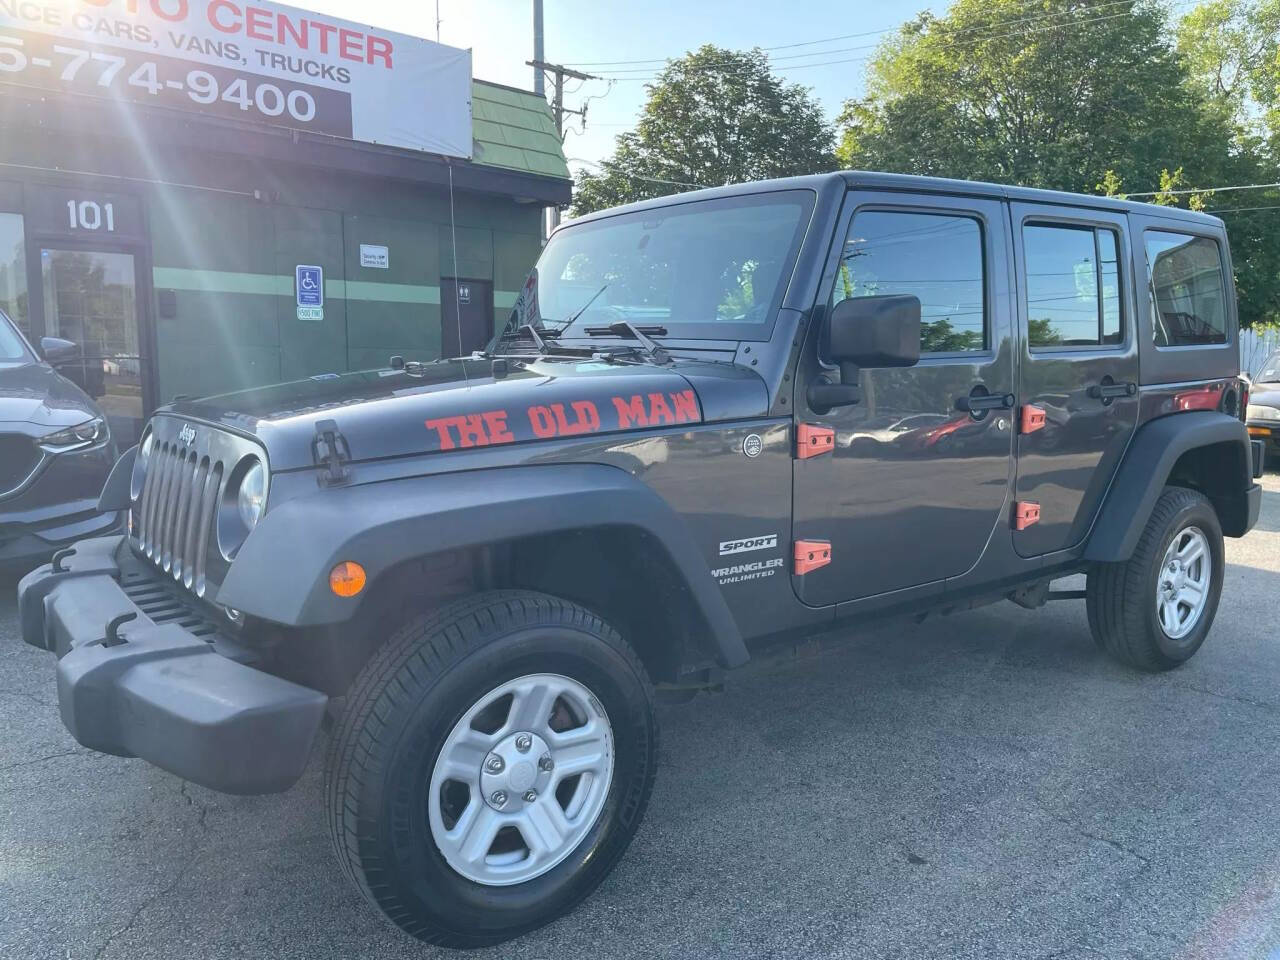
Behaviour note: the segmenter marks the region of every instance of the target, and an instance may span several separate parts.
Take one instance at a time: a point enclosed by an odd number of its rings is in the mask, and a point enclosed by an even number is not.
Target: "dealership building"
[[[419,360],[469,352],[487,341],[512,304],[541,247],[543,208],[568,203],[571,183],[547,103],[534,93],[471,79],[470,52],[262,2],[252,6],[227,0],[66,0],[56,5],[0,0],[0,306],[36,341],[47,334],[80,342],[86,359],[77,377],[97,395],[122,443],[132,442],[149,410],[178,394],[197,395],[346,370],[384,366],[393,354]]]

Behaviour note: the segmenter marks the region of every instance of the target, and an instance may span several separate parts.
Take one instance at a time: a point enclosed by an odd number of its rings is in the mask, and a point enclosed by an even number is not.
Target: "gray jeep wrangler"
[[[503,940],[542,925],[588,896],[621,858],[645,811],[656,769],[655,691],[685,692],[719,684],[723,670],[822,628],[1008,599],[1033,607],[1056,598],[1084,598],[1098,647],[1140,670],[1168,670],[1191,658],[1209,633],[1224,582],[1223,536],[1243,537],[1260,510],[1259,461],[1245,429],[1230,251],[1221,221],[1205,215],[1102,198],[899,176],[846,173],[694,192],[571,221],[551,237],[502,333],[481,354],[307,380],[163,407],[109,477],[100,507],[129,511],[128,535],[79,542],[19,584],[24,639],[56,654],[61,718],[78,742],[105,753],[140,757],[182,778],[233,794],[285,791],[300,777],[327,717],[327,809],[338,861],[369,900],[407,932],[429,942],[468,947]],[[1051,592],[1050,581],[1083,571],[1088,590]]]

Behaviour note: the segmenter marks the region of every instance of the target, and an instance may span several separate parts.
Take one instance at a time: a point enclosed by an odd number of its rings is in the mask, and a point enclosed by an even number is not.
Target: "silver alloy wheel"
[[[1212,556],[1207,537],[1198,527],[1188,526],[1175,535],[1166,551],[1157,580],[1156,612],[1163,632],[1171,639],[1182,639],[1194,629],[1207,606],[1212,576]]]
[[[554,868],[576,849],[600,817],[611,784],[614,762],[612,728],[601,704],[584,685],[566,676],[536,673],[508,681],[480,698],[454,727],[441,748],[431,777],[428,815],[433,840],[448,864],[465,878],[484,885],[503,886],[526,882]]]

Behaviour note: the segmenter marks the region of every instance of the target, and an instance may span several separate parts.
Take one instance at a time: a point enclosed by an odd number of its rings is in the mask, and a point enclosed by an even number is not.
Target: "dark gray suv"
[[[421,364],[393,357],[388,366],[162,406],[110,474],[101,502],[129,513],[128,534],[82,540],[18,585],[23,638],[55,655],[60,716],[77,741],[96,751],[141,758],[192,782],[239,795],[284,791],[300,778],[327,713],[326,814],[340,868],[396,925],[427,942],[471,947],[512,938],[572,909],[614,869],[640,824],[660,764],[654,698],[718,688],[726,670],[812,640],[815,632],[1011,600],[1025,607],[1080,600],[1099,648],[1140,670],[1172,670],[1192,657],[1208,637],[1229,571],[1223,543],[1255,526],[1262,498],[1243,410],[1232,263],[1223,221],[1200,213],[1093,196],[855,171],[701,191],[593,214],[563,225],[549,238],[502,331],[483,351]],[[719,877],[692,836],[687,870],[708,885]],[[1086,589],[1051,589],[1053,580],[1083,573]],[[850,807],[850,816],[893,818],[894,812]],[[860,677],[832,678],[860,696]]]
[[[0,310],[0,568],[10,569],[33,566],[67,543],[113,531],[119,524],[118,511],[100,512],[97,507],[99,494],[117,453],[104,414],[82,390],[55,370],[49,361],[72,358],[79,353],[75,344],[56,338],[42,339],[42,360],[5,313]]]

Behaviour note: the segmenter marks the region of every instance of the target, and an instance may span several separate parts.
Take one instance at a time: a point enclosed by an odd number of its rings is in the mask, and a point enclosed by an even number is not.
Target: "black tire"
[[[1168,487],[1161,493],[1131,558],[1123,563],[1096,563],[1088,575],[1087,608],[1090,628],[1098,647],[1120,662],[1144,671],[1165,671],[1185,663],[1202,645],[1216,614],[1223,582],[1224,564],[1223,536],[1215,509],[1204,495],[1188,488]],[[1207,602],[1194,628],[1183,638],[1171,639],[1162,626],[1154,606],[1165,554],[1174,537],[1189,527],[1197,527],[1207,538],[1212,565]]]
[[[587,609],[548,595],[523,591],[497,591],[471,597],[409,622],[387,641],[353,683],[330,745],[326,769],[327,813],[338,860],[365,896],[406,933],[431,944],[467,948],[500,943],[545,924],[573,908],[596,888],[625,852],[643,817],[656,773],[657,730],[651,684],[637,655],[615,630]],[[613,776],[601,814],[579,845],[562,862],[529,881],[506,886],[484,885],[465,878],[448,864],[433,839],[427,813],[427,794],[436,758],[449,733],[472,706],[504,682],[533,673],[560,674],[585,685],[603,706],[612,727]]]

